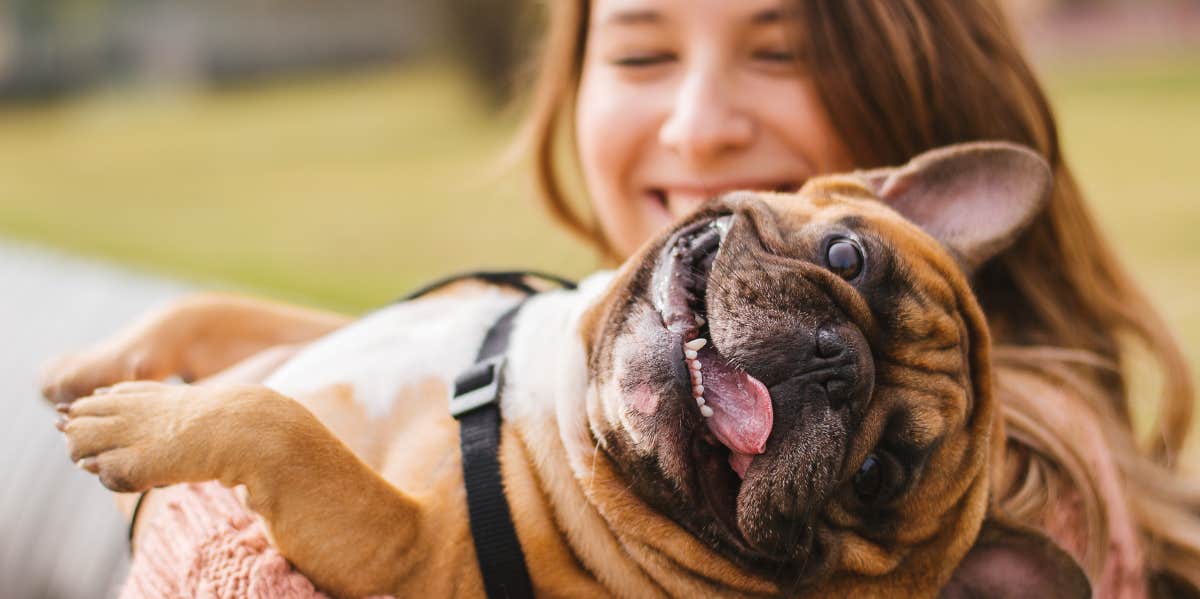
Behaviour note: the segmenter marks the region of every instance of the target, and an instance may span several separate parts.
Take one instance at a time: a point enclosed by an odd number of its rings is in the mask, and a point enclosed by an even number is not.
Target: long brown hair
[[[1161,573],[1200,585],[1200,483],[1185,480],[1173,470],[1192,423],[1193,389],[1188,366],[1168,328],[1119,263],[1092,218],[1061,151],[1052,109],[1015,41],[1016,37],[995,0],[890,0],[886,2],[847,2],[843,0],[798,0],[791,3],[797,25],[796,44],[833,123],[859,168],[902,164],[914,155],[938,146],[973,140],[1007,140],[1035,148],[1051,163],[1056,181],[1049,208],[1010,250],[978,272],[975,289],[988,316],[996,345],[998,391],[1011,399],[1004,405],[1008,445],[1005,463],[998,466],[994,492],[999,509],[1030,524],[1043,524],[1054,502],[1071,496],[1083,505],[1085,568],[1099,581],[1109,548],[1105,495],[1078,434],[1049,426],[1048,399],[1037,394],[1047,388],[1068,389],[1068,398],[1085,410],[1114,456],[1151,576]],[[537,186],[552,217],[607,256],[615,257],[594,219],[569,200],[563,172],[570,168],[574,98],[580,75],[589,14],[588,0],[550,2],[550,20],[525,135],[533,152]],[[1155,358],[1164,388],[1156,419],[1144,439],[1137,439],[1125,376],[1139,348]],[[1025,385],[1029,373],[1047,384]]]

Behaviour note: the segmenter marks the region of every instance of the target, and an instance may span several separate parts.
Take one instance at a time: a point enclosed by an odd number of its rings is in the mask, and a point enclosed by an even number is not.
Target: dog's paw
[[[104,486],[115,492],[134,492],[187,480],[192,469],[189,464],[196,456],[189,456],[186,448],[178,447],[187,440],[180,435],[188,420],[188,387],[140,381],[119,384],[111,388],[98,389],[95,394],[68,404],[59,404],[58,409],[61,415],[56,427],[66,435],[71,460],[83,469],[97,475]]]
[[[171,374],[164,360],[156,359],[154,353],[145,348],[127,347],[115,343],[103,345],[81,352],[64,355],[52,361],[43,368],[40,384],[42,396],[53,404],[68,403],[92,394],[96,389],[113,386],[120,382],[161,378]]]

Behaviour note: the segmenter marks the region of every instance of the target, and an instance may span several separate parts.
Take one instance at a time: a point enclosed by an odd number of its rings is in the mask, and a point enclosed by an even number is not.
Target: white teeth
[[[713,415],[712,409],[707,405],[703,395],[705,389],[703,385],[702,365],[698,359],[698,350],[702,348],[707,344],[707,340],[703,338],[696,338],[684,344],[685,363],[691,376],[693,387],[693,395],[703,417],[707,418]]]
[[[706,322],[706,321],[702,316],[696,315],[695,320],[697,326],[703,326]]]

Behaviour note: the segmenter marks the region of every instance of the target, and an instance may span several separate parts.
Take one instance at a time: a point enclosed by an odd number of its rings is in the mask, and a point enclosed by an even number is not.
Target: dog
[[[989,465],[999,459],[1003,436],[991,390],[987,323],[969,288],[969,274],[1008,246],[1046,204],[1052,179],[1047,164],[1029,149],[1001,142],[978,142],[930,151],[901,167],[814,178],[795,194],[736,192],[718,197],[646,245],[614,272],[591,275],[575,290],[547,291],[528,300],[517,314],[506,359],[500,456],[505,494],[534,589],[544,596],[1089,597],[1089,582],[1077,563],[1043,534],[1005,521],[989,500]],[[320,588],[335,595],[480,596],[483,586],[468,518],[456,423],[446,408],[455,375],[472,365],[486,329],[522,295],[478,282],[466,282],[375,312],[308,344],[257,384],[173,385],[139,380],[94,389],[135,375],[206,375],[231,359],[187,360],[189,332],[218,325],[239,332],[223,351],[238,358],[279,342],[289,320],[268,304],[233,308],[218,300],[206,308],[169,311],[95,350],[59,362],[47,375],[43,392],[60,407],[71,459],[118,493],[207,479],[238,487],[282,554]],[[201,355],[220,355],[221,337],[209,335]]]

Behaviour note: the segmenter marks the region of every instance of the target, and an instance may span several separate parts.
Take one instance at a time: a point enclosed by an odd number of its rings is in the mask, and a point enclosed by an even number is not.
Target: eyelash
[[[655,54],[651,55],[639,55],[620,58],[613,61],[615,65],[624,67],[641,68],[657,65],[675,58],[674,54]]]
[[[786,51],[781,52],[773,51],[759,51],[752,54],[755,59],[777,62],[785,62],[790,63],[796,61],[796,56],[794,53]]]
[[[613,64],[620,67],[639,68],[644,68],[658,65],[676,58],[674,54],[665,53],[661,54],[638,55],[614,59]],[[750,54],[753,59],[771,62],[791,63],[796,61],[796,56],[793,52],[757,51]]]

